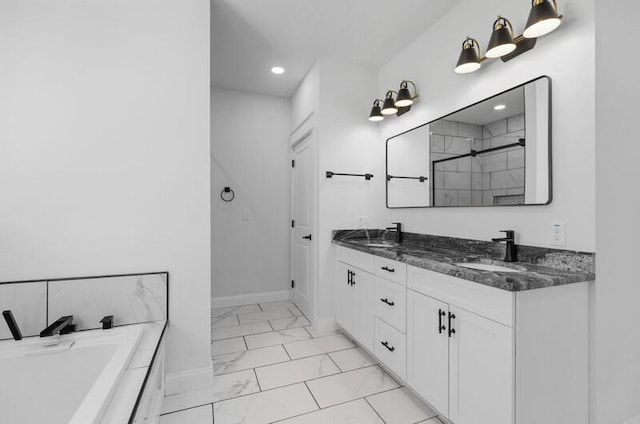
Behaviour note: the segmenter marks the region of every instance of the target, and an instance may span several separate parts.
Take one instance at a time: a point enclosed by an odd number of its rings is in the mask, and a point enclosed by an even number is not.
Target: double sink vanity
[[[504,243],[405,233],[400,242],[388,240],[392,234],[382,230],[342,230],[333,232],[337,263],[335,286],[336,321],[355,341],[376,357],[383,366],[453,424],[499,424],[588,423],[588,334],[589,282],[595,279],[593,254],[517,245],[518,262],[505,262],[505,247]]]

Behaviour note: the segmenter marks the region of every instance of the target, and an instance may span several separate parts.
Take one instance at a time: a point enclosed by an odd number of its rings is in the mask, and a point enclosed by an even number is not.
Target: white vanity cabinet
[[[338,271],[336,297],[336,321],[387,368],[453,424],[583,424],[588,421],[589,382],[588,377],[588,329],[589,281],[540,289],[512,292],[393,261],[342,247],[337,247]],[[356,285],[349,284],[354,271]]]
[[[336,322],[368,350],[373,351],[374,335],[374,303],[373,299],[374,293],[374,277],[371,273],[373,266],[373,256],[354,251],[347,251],[346,259],[349,263],[339,261],[337,265],[337,273],[335,294]],[[351,263],[357,263],[360,267],[356,267]],[[368,272],[361,268],[368,268]]]
[[[408,293],[407,338],[408,348],[407,383],[437,409],[456,424],[513,424],[514,392],[514,328],[476,313],[467,311],[456,305],[464,305],[475,311],[481,313],[491,308],[500,316],[500,311],[509,311],[513,298],[513,294],[418,268],[409,267]],[[504,316],[508,324],[513,322]]]

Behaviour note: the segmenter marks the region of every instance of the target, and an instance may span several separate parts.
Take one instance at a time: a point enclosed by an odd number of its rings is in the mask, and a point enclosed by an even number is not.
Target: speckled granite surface
[[[409,233],[403,233],[403,244],[394,243],[394,233],[381,230],[334,230],[333,243],[339,245],[371,254],[403,262],[407,264],[509,291],[523,291],[586,281],[595,280],[595,254],[528,246],[517,245],[518,263],[503,263],[505,244],[501,243]],[[463,262],[492,264],[516,269],[522,272],[500,272],[475,270],[455,265]],[[369,243],[389,244],[385,247],[369,247]]]

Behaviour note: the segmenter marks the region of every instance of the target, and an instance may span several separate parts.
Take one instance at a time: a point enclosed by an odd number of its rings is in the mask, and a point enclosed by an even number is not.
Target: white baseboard
[[[170,374],[165,377],[165,396],[169,396],[177,394],[204,389],[213,386],[213,366],[197,369],[196,369]]]
[[[211,308],[219,308],[236,306],[247,305],[251,304],[272,302],[288,300],[290,299],[290,291],[286,290],[273,292],[257,293],[223,297],[215,297],[211,299]]]
[[[638,415],[628,420],[621,424],[640,424],[640,415]]]

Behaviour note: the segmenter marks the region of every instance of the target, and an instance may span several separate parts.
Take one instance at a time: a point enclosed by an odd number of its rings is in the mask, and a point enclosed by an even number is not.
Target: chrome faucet
[[[511,230],[499,230],[505,233],[505,238],[492,238],[492,242],[506,242],[504,262],[517,262],[517,250],[515,242],[515,231]]]
[[[402,234],[402,224],[399,222],[395,222],[391,224],[393,224],[396,226],[392,227],[387,227],[386,230],[395,231],[395,241],[398,243],[402,243],[403,239]]]
[[[73,322],[73,315],[65,316],[60,318],[53,323],[45,329],[40,332],[40,337],[45,337],[52,336],[58,333],[62,335],[70,333],[76,330],[76,326]]]

